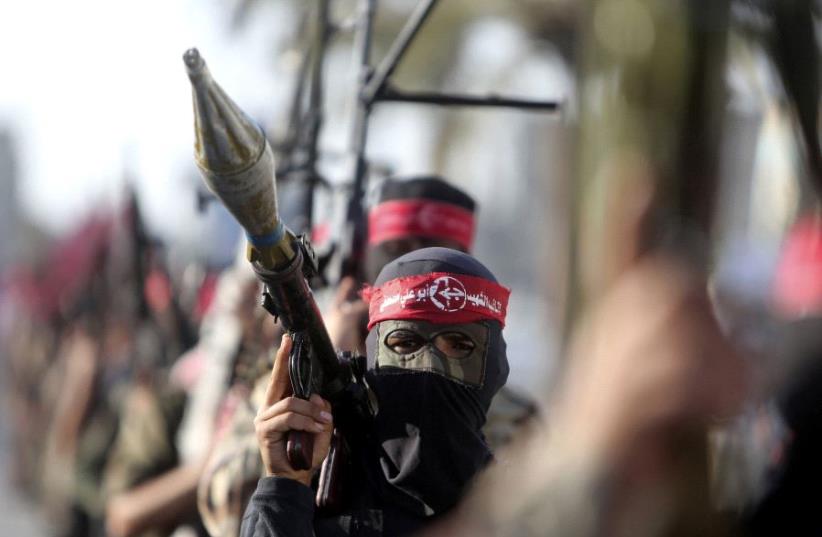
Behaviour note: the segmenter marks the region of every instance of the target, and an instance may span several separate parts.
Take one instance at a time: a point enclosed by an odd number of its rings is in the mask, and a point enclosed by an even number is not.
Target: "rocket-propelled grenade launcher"
[[[315,391],[335,405],[335,418],[340,401],[350,401],[352,388],[362,378],[349,363],[337,357],[306,279],[316,270],[313,253],[306,239],[294,235],[278,218],[273,153],[263,132],[226,94],[212,78],[204,61],[197,50],[193,48],[185,52],[183,57],[192,86],[195,127],[195,160],[208,187],[221,201],[243,227],[248,239],[248,258],[265,287],[262,304],[291,333],[294,343],[289,362],[289,371],[294,395],[306,399]],[[313,435],[294,431],[290,433],[288,445],[289,462],[296,469],[308,469],[312,465]],[[338,428],[346,422],[337,418]]]

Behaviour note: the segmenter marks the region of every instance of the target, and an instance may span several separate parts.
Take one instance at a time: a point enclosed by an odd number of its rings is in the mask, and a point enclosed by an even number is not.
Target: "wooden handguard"
[[[289,463],[294,470],[310,470],[312,466],[314,438],[313,435],[304,431],[290,431],[287,436],[287,441],[286,452]]]

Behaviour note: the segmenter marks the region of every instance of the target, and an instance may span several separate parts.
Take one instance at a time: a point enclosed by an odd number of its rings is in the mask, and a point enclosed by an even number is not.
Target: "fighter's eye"
[[[399,354],[408,354],[417,351],[425,344],[425,340],[419,335],[411,331],[399,329],[392,332],[385,338],[385,345],[393,351]]]
[[[435,347],[449,358],[464,358],[468,356],[472,353],[476,346],[473,340],[465,334],[460,332],[446,332],[436,336],[433,341]]]

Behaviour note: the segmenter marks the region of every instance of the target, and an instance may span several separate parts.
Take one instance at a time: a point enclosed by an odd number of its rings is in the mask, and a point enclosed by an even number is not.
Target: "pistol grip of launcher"
[[[287,438],[286,453],[289,464],[296,470],[309,470],[312,466],[314,439],[313,435],[304,431],[290,431]]]

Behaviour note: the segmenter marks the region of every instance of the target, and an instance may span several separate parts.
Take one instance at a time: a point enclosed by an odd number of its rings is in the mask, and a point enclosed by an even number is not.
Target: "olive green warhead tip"
[[[201,69],[205,63],[202,56],[200,56],[200,51],[196,47],[192,47],[186,51],[183,55],[183,60],[188,68],[189,72],[193,71],[197,71]]]
[[[186,50],[183,56],[183,60],[186,66],[189,76],[199,75],[205,66],[205,63],[197,48],[191,48]]]
[[[192,89],[195,140],[194,149],[195,161],[206,184],[245,229],[249,237],[276,242],[280,228],[277,211],[273,153],[261,129],[223,90],[211,75],[205,61],[196,48],[191,48],[182,55]]]

